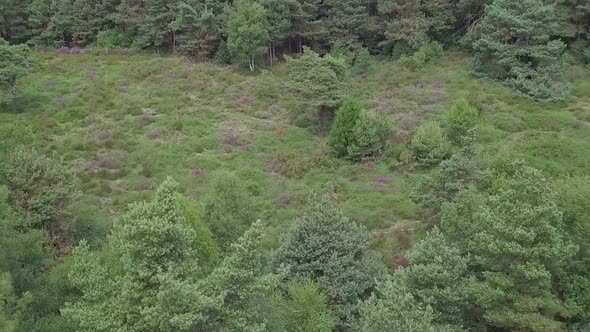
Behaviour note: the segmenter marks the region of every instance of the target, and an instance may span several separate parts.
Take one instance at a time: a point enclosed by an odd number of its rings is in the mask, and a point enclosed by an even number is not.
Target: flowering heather
[[[238,136],[236,135],[228,135],[223,139],[223,143],[230,146],[240,146],[243,144],[241,144]]]
[[[119,91],[122,93],[128,93],[129,91],[129,87],[127,86],[124,86],[120,87]]]
[[[375,178],[376,183],[381,184],[385,184],[391,182],[391,180],[392,180],[390,176],[379,176]]]
[[[192,171],[192,175],[199,177],[203,176],[204,174],[204,170],[199,168],[197,168]]]
[[[70,55],[82,54],[83,52],[83,50],[78,47],[69,48],[67,47],[62,47],[58,49],[57,52],[61,54]]]
[[[159,132],[155,131],[151,131],[147,133],[146,136],[151,139],[159,139],[161,138],[161,134]]]
[[[365,170],[369,171],[374,170],[375,166],[375,162],[371,160],[369,160],[365,162],[364,166]]]
[[[278,201],[279,205],[284,206],[288,205],[291,201],[291,197],[285,194],[283,194],[278,197]]]

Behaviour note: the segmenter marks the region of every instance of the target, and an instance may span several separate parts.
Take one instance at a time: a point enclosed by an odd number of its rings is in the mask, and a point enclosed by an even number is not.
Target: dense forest
[[[311,332],[590,331],[590,0],[0,0],[0,332],[103,331],[276,331]]]

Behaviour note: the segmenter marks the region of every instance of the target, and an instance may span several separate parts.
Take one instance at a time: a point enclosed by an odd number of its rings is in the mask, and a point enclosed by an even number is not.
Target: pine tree
[[[32,0],[3,0],[0,4],[0,37],[8,41],[15,43],[23,42],[27,40],[31,33],[27,25],[27,22],[29,14],[29,7]]]
[[[345,326],[352,323],[353,318],[357,312],[356,304],[358,299],[362,299],[373,289],[375,281],[383,274],[382,265],[373,260],[368,254],[368,235],[363,226],[358,225],[341,214],[336,208],[332,197],[328,193],[321,196],[312,196],[308,207],[302,216],[295,220],[281,244],[275,255],[275,265],[285,267],[287,271],[285,283],[313,281],[328,298],[332,308],[339,318],[339,324]]]
[[[326,44],[332,44],[337,41],[342,42],[349,46],[359,47],[361,44],[359,33],[367,27],[368,23],[368,13],[364,2],[360,0],[328,0],[323,1],[319,9],[322,14],[322,20],[326,30],[325,41]]]
[[[171,24],[176,34],[176,42],[178,43],[180,51],[193,55],[197,55],[203,57],[210,57],[217,48],[221,40],[221,34],[222,24],[219,9],[215,10],[215,7],[210,8],[205,4],[191,5],[182,1],[178,6],[178,12],[174,22]]]
[[[302,332],[309,331],[324,332],[328,332],[333,331],[336,325],[336,317],[329,307],[327,298],[312,281],[302,283],[289,285],[285,295],[277,294],[271,302],[269,325],[269,331]]]
[[[265,310],[267,304],[278,285],[278,276],[266,272],[267,257],[261,249],[260,244],[263,234],[263,223],[257,220],[240,239],[231,245],[227,254],[222,262],[203,283],[202,288],[212,297],[220,297],[222,304],[212,312],[207,324],[210,331],[263,331],[266,323]]]
[[[268,22],[268,15],[263,6],[257,3],[251,3],[247,0],[238,0],[231,9],[229,13],[226,30],[228,36],[227,45],[232,56],[248,62],[251,71],[255,71],[255,58],[265,50],[270,40],[270,26]]]
[[[213,190],[207,198],[204,207],[202,220],[208,225],[222,249],[228,248],[232,242],[238,239],[256,218],[255,209],[252,199],[246,191],[238,178],[234,174],[224,172],[217,175],[214,180],[213,186]]]
[[[522,1],[496,0],[490,5],[486,7],[486,15],[479,26],[479,39],[474,42],[473,47],[476,51],[475,68],[480,73],[505,81],[517,90],[536,99],[547,99],[563,97],[567,89],[555,83],[555,75],[561,67],[561,57],[566,45],[559,40],[553,40],[552,36],[558,35],[558,22],[554,6],[544,4],[542,0],[528,0]]]
[[[287,58],[288,73],[290,81],[290,89],[301,97],[302,102],[313,109],[322,111],[322,109],[333,110],[338,107],[342,100],[343,82],[347,74],[347,67],[343,59],[333,57],[329,55],[322,57],[320,55],[308,48],[304,48],[304,54],[298,58]]]
[[[562,328],[558,316],[567,317],[570,312],[554,291],[554,281],[575,249],[566,238],[562,226],[562,215],[556,205],[555,195],[538,171],[523,166],[515,165],[513,175],[498,184],[501,188],[487,197],[473,190],[462,192],[454,203],[447,205],[443,211],[441,232],[466,258],[469,253],[468,269],[471,277],[466,286],[473,312],[472,323],[480,321],[491,327],[518,330],[551,331]]]
[[[355,331],[364,332],[380,332],[393,331],[416,332],[435,332],[452,331],[441,326],[437,326],[434,322],[435,315],[431,307],[422,304],[414,298],[407,287],[405,277],[403,273],[398,272],[377,285],[377,295],[373,294],[373,296],[360,305],[360,317],[356,323]]]
[[[200,326],[208,320],[208,313],[219,306],[219,298],[204,295],[197,278],[200,273],[199,254],[196,250],[196,237],[194,229],[189,225],[177,200],[176,183],[168,178],[159,188],[153,201],[133,205],[117,226],[110,237],[107,247],[102,251],[92,251],[84,240],[76,249],[70,279],[82,294],[76,303],[68,303],[62,312],[70,321],[75,322],[80,330],[91,331],[183,331]]]
[[[177,15],[177,0],[147,0],[144,5],[145,15],[140,21],[138,29],[138,35],[136,41],[139,46],[146,47],[154,46],[159,54],[161,48],[168,47],[174,52],[176,46],[175,33],[173,29],[173,22]]]
[[[468,280],[468,257],[462,256],[462,252],[446,239],[439,229],[435,228],[421,241],[414,246],[408,258],[412,264],[410,269],[406,271],[408,291],[412,293],[420,302],[428,305],[434,309],[434,320],[439,323],[452,325],[459,327],[464,324],[463,317],[468,316],[470,308],[467,304],[467,297],[466,284]]]
[[[30,7],[30,15],[28,21],[28,25],[30,26],[32,34],[34,35],[33,40],[34,43],[47,42],[51,35],[52,35],[48,29],[52,17],[54,13],[53,11],[52,0],[33,0]]]

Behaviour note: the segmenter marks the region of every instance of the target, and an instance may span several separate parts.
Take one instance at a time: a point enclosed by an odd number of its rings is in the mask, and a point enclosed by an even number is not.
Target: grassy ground
[[[412,166],[406,144],[413,130],[424,121],[435,119],[444,123],[444,114],[458,98],[465,97],[482,103],[479,141],[486,157],[507,156],[523,158],[550,176],[560,176],[571,173],[590,174],[590,70],[579,67],[569,67],[566,75],[572,82],[572,95],[564,102],[539,103],[512,94],[510,90],[496,83],[475,79],[469,75],[469,60],[457,54],[447,56],[441,64],[416,72],[407,71],[394,62],[380,62],[369,75],[349,78],[347,95],[358,99],[367,107],[386,114],[395,129],[390,148],[381,160],[353,163],[335,159],[327,154],[326,139],[305,126],[303,120],[292,121],[303,111],[298,100],[287,92],[285,66],[279,65],[264,73],[253,75],[239,68],[189,62],[179,58],[144,55],[61,55],[54,53],[35,53],[39,68],[22,82],[22,95],[15,110],[0,111],[0,138],[32,142],[41,151],[59,156],[79,177],[85,203],[99,207],[108,222],[114,222],[128,203],[147,198],[165,177],[172,176],[180,183],[185,193],[198,204],[200,198],[208,192],[214,173],[222,169],[232,171],[242,178],[258,204],[259,217],[268,221],[271,232],[270,246],[299,212],[310,190],[319,190],[329,184],[335,188],[340,206],[347,215],[367,226],[373,235],[374,247],[382,250],[389,259],[409,247],[423,228],[421,211],[408,199],[408,189],[415,173],[423,172]]]

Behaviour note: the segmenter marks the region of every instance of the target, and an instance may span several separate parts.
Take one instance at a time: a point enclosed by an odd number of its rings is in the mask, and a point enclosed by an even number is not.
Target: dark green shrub
[[[447,158],[451,152],[451,147],[447,137],[437,122],[427,122],[418,128],[412,139],[411,145],[414,152],[415,156],[420,163],[425,166],[432,166]]]
[[[413,48],[407,43],[403,41],[397,41],[393,46],[391,53],[391,57],[396,60],[401,58],[405,56],[411,56],[413,52]]]
[[[10,191],[9,201],[15,210],[28,218],[35,227],[42,227],[57,232],[63,228],[63,218],[64,210],[74,193],[74,176],[58,161],[39,154],[34,150],[23,148],[18,148],[11,154],[7,158],[0,169],[0,178]]]
[[[476,109],[465,100],[460,100],[447,115],[446,117],[448,124],[448,128],[449,138],[455,143],[460,143],[462,137],[466,135],[470,129],[473,129],[477,124],[479,113]]]
[[[331,148],[333,154],[338,157],[345,157],[348,153],[348,148],[352,143],[354,139],[352,134],[361,113],[361,107],[359,103],[355,101],[347,101],[338,111],[330,133],[330,138],[328,143]]]
[[[356,53],[352,67],[352,71],[357,74],[361,74],[366,73],[370,70],[373,65],[373,60],[371,55],[368,49],[362,48]]]
[[[349,51],[348,47],[344,42],[340,41],[336,41],[331,48],[329,53],[332,57],[339,58],[346,58]]]
[[[222,41],[219,45],[214,55],[214,61],[219,64],[227,64],[231,63],[231,55],[227,47],[227,46],[226,42]]]
[[[334,155],[357,161],[367,157],[372,157],[380,155],[384,148],[389,129],[385,120],[380,119],[364,110],[362,110],[360,105],[354,101],[350,101],[343,105],[337,113],[336,118],[331,130],[329,144]]]
[[[347,157],[352,160],[358,161],[368,157],[375,157],[381,155],[384,149],[387,137],[390,130],[385,119],[377,117],[377,116],[366,111],[362,111],[356,122],[351,134],[352,140],[347,149]]]
[[[426,64],[433,63],[439,60],[443,53],[443,48],[441,44],[437,42],[428,42],[422,46],[411,56],[402,56],[400,59],[400,63],[405,67],[411,70],[415,70],[423,68]]]

